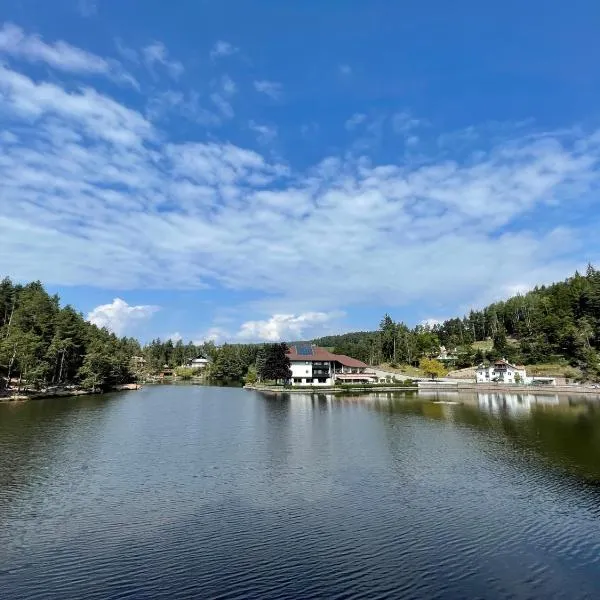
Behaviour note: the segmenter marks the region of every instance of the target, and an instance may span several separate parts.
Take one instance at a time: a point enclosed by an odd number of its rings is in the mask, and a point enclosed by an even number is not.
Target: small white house
[[[531,378],[527,377],[525,367],[513,365],[504,359],[502,359],[490,365],[486,365],[482,364],[477,367],[476,376],[477,383],[489,383],[493,382],[506,383],[521,383],[523,384],[530,383]]]
[[[517,366],[513,365],[504,359],[502,359],[490,365],[486,365],[482,364],[477,367],[476,374],[476,379],[477,383],[504,383],[534,385],[548,385],[553,386],[557,385],[556,378],[552,377],[536,376],[527,376],[526,370],[524,366]]]
[[[205,369],[209,362],[208,359],[204,358],[193,358],[195,359],[188,360],[186,366],[195,369]]]

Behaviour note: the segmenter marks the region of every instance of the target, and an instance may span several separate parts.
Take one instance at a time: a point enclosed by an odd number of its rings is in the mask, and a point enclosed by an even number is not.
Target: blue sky
[[[39,279],[98,324],[145,339],[172,336],[195,340],[249,341],[305,338],[332,332],[374,328],[385,311],[410,324],[450,317],[545,282],[561,279],[590,262],[598,263],[598,184],[600,180],[599,61],[600,6],[595,2],[355,1],[129,0],[0,0],[0,272],[20,281]]]

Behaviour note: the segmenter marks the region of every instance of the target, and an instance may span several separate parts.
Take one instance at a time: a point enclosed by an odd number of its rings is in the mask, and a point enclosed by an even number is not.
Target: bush
[[[175,375],[179,378],[184,380],[188,380],[192,378],[196,373],[194,369],[186,367],[177,367],[175,370]]]
[[[250,366],[244,380],[246,385],[253,385],[257,383],[258,379],[258,378],[255,366]]]

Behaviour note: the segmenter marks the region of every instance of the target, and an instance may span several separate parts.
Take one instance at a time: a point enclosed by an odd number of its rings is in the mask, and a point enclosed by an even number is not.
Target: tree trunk
[[[60,383],[62,380],[63,367],[64,363],[65,354],[65,350],[63,348],[61,358],[59,374],[58,382]]]
[[[12,320],[14,313],[16,300],[13,300],[13,304],[11,309],[11,313],[8,321],[7,328],[5,336],[5,339],[8,339],[10,332]]]
[[[13,353],[8,365],[7,381],[8,385],[9,387],[10,385],[11,378],[12,374],[12,371],[16,357],[16,344],[13,348]]]

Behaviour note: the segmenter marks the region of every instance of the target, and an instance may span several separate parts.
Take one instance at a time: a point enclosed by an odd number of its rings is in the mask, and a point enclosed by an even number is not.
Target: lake
[[[267,395],[240,389],[181,386],[159,386],[113,395],[0,404],[0,597],[8,599],[210,599],[503,598],[597,598],[600,594],[600,404],[586,403],[584,398],[552,395],[387,393],[338,397],[322,394]]]

